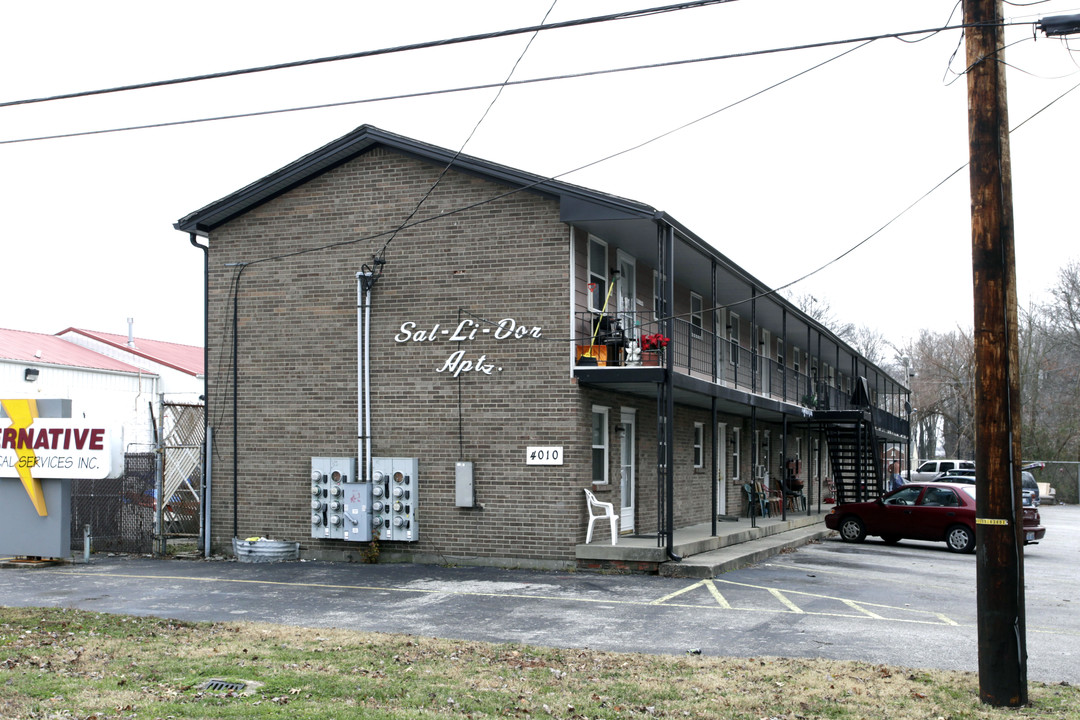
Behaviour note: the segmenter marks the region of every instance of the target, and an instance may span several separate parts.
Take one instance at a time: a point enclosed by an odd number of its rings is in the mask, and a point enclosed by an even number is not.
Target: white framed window
[[[700,468],[704,467],[704,427],[703,423],[695,422],[693,432],[693,452],[694,468]]]
[[[796,345],[793,349],[793,369],[796,374],[800,373],[801,364],[800,359],[801,353],[799,348]]]
[[[778,338],[776,341],[776,362],[779,367],[784,368],[785,366],[785,356],[784,341]]]
[[[741,429],[737,427],[731,428],[731,450],[732,472],[731,476],[734,483],[738,483],[740,478],[741,442]]]
[[[589,238],[588,257],[589,309],[595,312],[602,311],[608,291],[609,268],[608,263],[608,248],[605,242],[590,234]]]
[[[597,484],[608,484],[609,478],[609,407],[594,405],[592,409],[592,483]]]
[[[733,365],[739,365],[740,335],[740,319],[738,314],[732,312],[729,313],[728,330],[728,335],[730,346],[730,351],[729,362]]]
[[[690,297],[690,313],[691,333],[692,337],[697,338],[703,337],[703,304],[702,297],[695,293],[691,292]]]

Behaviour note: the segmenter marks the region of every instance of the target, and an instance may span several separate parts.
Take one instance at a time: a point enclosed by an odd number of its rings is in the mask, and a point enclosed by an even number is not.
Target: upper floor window
[[[691,335],[696,338],[703,337],[703,306],[702,297],[695,293],[691,293],[690,298],[690,311]]]
[[[607,244],[595,236],[589,235],[588,264],[589,302],[589,309],[596,312],[601,312],[608,294],[608,282],[609,272],[607,256]]]

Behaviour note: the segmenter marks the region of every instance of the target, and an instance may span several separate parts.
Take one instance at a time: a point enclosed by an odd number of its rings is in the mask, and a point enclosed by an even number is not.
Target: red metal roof
[[[0,328],[0,359],[4,359],[32,363],[146,374],[140,368],[80,346],[56,336]]]
[[[56,334],[61,337],[66,333],[74,333],[109,345],[157,363],[194,376],[204,375],[204,353],[202,347],[185,345],[141,338],[134,338],[134,347],[128,346],[128,336],[75,328],[68,328]]]

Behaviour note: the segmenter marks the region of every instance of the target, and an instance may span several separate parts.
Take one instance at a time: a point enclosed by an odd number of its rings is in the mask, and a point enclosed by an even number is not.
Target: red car
[[[839,531],[842,540],[849,542],[862,542],[867,535],[880,536],[886,544],[894,544],[903,539],[944,541],[951,552],[970,553],[976,548],[975,519],[976,515],[975,488],[972,484],[931,482],[927,483],[909,483],[877,500],[867,502],[847,503],[836,506],[825,518],[826,527]],[[1036,543],[1044,537],[1046,530],[1040,525],[1041,519],[1035,507],[1023,507],[1023,514],[1025,544]]]

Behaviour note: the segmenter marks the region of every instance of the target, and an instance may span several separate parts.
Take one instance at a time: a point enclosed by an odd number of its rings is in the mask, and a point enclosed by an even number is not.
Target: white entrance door
[[[622,411],[620,421],[625,431],[622,434],[620,453],[620,482],[621,510],[620,529],[624,532],[634,532],[635,498],[635,445],[636,441],[635,426],[635,413]]]
[[[716,481],[719,487],[716,511],[718,515],[727,515],[727,474],[726,470],[727,464],[728,449],[726,437],[726,423],[719,423],[717,427],[718,463]]]

